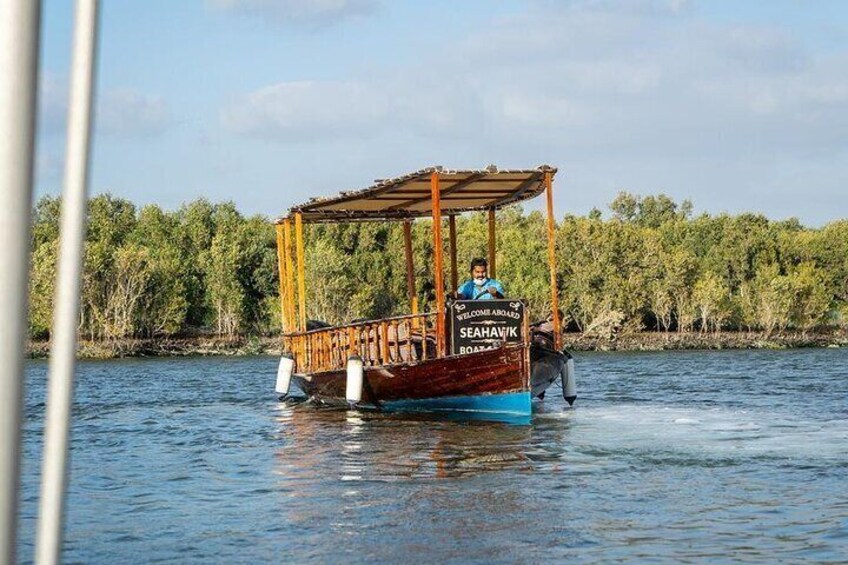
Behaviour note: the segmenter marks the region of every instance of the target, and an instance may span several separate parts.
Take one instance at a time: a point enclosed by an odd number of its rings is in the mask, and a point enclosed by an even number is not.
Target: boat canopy
[[[407,268],[407,293],[413,317],[418,315],[412,248],[412,222],[417,217],[431,216],[432,220],[434,272],[436,332],[437,347],[441,355],[445,354],[446,332],[445,318],[445,285],[443,267],[442,217],[447,214],[451,280],[451,288],[456,292],[458,284],[456,216],[462,212],[488,211],[489,275],[496,279],[496,209],[546,193],[548,249],[555,344],[558,349],[560,339],[555,252],[555,228],[552,189],[552,181],[557,169],[544,164],[534,169],[512,170],[498,170],[494,165],[478,170],[447,170],[440,167],[430,167],[393,179],[376,181],[374,185],[363,190],[344,192],[335,197],[315,198],[290,210],[289,215],[276,221],[276,233],[280,279],[281,314],[284,330],[294,341],[296,349],[304,347],[308,335],[306,305],[304,223],[316,223],[403,220],[404,249]],[[295,288],[297,296],[297,313],[295,306]]]
[[[328,222],[401,220],[433,215],[431,179],[434,173],[438,173],[440,188],[439,206],[441,214],[452,215],[470,211],[493,210],[538,196],[545,190],[545,173],[556,174],[556,169],[545,164],[534,169],[514,170],[498,170],[496,166],[475,170],[448,170],[438,166],[430,167],[395,178],[376,181],[374,185],[365,189],[345,192],[333,197],[313,198],[301,205],[293,206],[290,215],[300,214],[303,222],[313,223]]]

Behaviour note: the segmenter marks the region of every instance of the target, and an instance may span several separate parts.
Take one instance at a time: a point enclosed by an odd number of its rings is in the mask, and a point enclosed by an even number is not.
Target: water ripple
[[[578,355],[580,398],[575,409],[566,409],[555,389],[538,408],[530,425],[363,413],[275,401],[271,392],[277,360],[268,357],[129,360],[80,364],[75,404],[65,557],[68,562],[244,562],[248,561],[447,562],[630,561],[839,562],[848,552],[848,353],[845,349],[770,352],[600,353]],[[31,560],[43,418],[46,364],[34,361],[28,368],[20,556]]]

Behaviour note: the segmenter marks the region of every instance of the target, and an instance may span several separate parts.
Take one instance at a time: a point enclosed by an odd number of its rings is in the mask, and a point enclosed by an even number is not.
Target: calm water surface
[[[310,561],[319,562],[538,562],[543,560],[709,562],[838,562],[848,560],[848,349],[770,352],[689,352],[577,355],[579,403],[569,410],[553,389],[528,427],[489,422],[459,422],[320,409],[277,402],[272,394],[277,360],[266,357],[131,360],[81,363],[74,412],[72,467],[65,548],[65,561],[90,563]],[[28,370],[20,559],[32,559],[47,364],[33,361]]]

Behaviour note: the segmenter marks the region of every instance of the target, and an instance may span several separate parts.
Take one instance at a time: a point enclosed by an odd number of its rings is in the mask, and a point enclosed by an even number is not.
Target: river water
[[[276,359],[268,357],[126,360],[80,363],[74,412],[72,462],[64,553],[66,562],[375,562],[447,563],[564,561],[751,562],[839,562],[848,559],[848,349],[812,350],[577,354],[579,400],[571,410],[553,389],[528,425],[391,416],[281,404],[273,396]],[[33,362],[28,366],[20,560],[32,560],[47,363]]]

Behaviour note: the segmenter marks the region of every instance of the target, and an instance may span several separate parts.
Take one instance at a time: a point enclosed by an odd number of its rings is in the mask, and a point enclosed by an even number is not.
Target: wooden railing
[[[349,355],[357,354],[361,357],[365,366],[382,366],[426,360],[440,356],[436,333],[436,312],[430,312],[368,321],[284,335],[284,347],[295,357],[295,371],[299,373],[312,373],[345,369]]]

